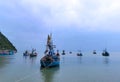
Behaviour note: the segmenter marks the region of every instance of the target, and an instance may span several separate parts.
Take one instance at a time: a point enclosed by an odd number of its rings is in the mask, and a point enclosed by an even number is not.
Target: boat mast
[[[46,53],[47,51],[49,55],[54,55],[54,47],[52,39],[52,34],[48,35],[46,48]]]

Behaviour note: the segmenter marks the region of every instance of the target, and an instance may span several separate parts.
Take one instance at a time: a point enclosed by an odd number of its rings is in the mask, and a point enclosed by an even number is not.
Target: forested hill
[[[0,50],[13,50],[17,51],[18,50],[14,47],[16,46],[12,46],[14,45],[8,40],[6,36],[4,36],[0,31]]]

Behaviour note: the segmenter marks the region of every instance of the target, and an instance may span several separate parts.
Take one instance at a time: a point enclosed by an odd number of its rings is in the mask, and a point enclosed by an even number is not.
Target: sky
[[[105,48],[112,51],[120,51],[120,43],[119,45],[120,39],[120,22],[119,24],[120,18],[120,0],[0,0],[0,31],[15,45],[18,50],[23,50],[27,49],[36,48],[42,52],[45,48],[46,41],[47,37],[48,34],[52,33],[53,37],[53,40],[57,47],[57,49],[64,50],[62,49],[69,50],[81,50],[85,51],[96,50],[102,50]]]

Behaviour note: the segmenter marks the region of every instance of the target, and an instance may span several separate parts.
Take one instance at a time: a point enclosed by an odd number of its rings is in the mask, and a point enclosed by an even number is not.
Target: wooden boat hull
[[[40,61],[41,65],[41,67],[52,67],[59,66],[59,61],[55,61],[51,62],[47,61]]]
[[[60,62],[60,59],[58,58],[53,58],[50,60],[44,57],[40,60],[41,67],[52,67],[59,66]]]
[[[9,55],[11,54],[4,53],[0,53],[0,55]]]
[[[62,53],[62,55],[65,55],[65,53]]]
[[[3,52],[0,52],[0,55],[14,55],[14,51],[10,50],[12,51],[5,50],[5,52],[3,49]]]
[[[23,56],[29,56],[31,54],[25,53],[23,53]]]
[[[109,56],[109,53],[107,52],[103,53],[102,52],[102,56]]]
[[[77,56],[83,56],[82,53],[77,53]]]
[[[102,53],[102,56],[109,56],[109,54]]]
[[[93,54],[98,54],[95,52],[93,52]]]
[[[31,52],[30,57],[36,57],[37,55],[37,53],[32,53]]]

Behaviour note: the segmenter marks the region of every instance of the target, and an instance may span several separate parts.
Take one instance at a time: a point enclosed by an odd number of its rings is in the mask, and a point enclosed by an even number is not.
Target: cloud
[[[119,25],[120,17],[120,4],[119,6],[120,1],[118,0],[80,0],[33,0],[22,0],[18,1],[10,0],[12,1],[5,0],[4,1],[0,1],[1,3],[0,9],[2,9],[3,16],[17,20],[24,19],[27,21],[31,20],[33,19],[34,21],[39,23],[40,21],[39,27],[42,23],[44,26],[44,27],[55,28],[70,28],[68,27],[76,28],[74,27],[90,30],[110,30],[120,31],[120,27],[119,29],[120,23]],[[115,26],[114,28],[112,27]]]
[[[100,45],[102,44],[101,48],[102,47],[106,44],[107,37],[108,37],[110,38],[108,41],[112,40],[111,39],[111,35],[109,36],[109,32],[111,33],[118,32],[118,34],[116,33],[115,34],[112,38],[113,39],[114,38],[115,45],[111,45],[118,46],[119,44],[118,45],[119,39],[116,43],[116,38],[118,38],[118,37],[120,30],[120,22],[119,24],[120,18],[120,4],[119,6],[120,1],[118,0],[0,0],[0,30],[2,30],[5,35],[15,44],[22,49],[25,44],[27,48],[34,44],[34,46],[38,46],[38,50],[40,46],[44,46],[44,44],[46,40],[47,33],[51,32],[51,29],[55,30],[54,31],[53,36],[55,36],[57,41],[59,45],[57,46],[65,47],[65,43],[67,48],[73,42],[75,43],[71,45],[75,46],[74,47],[78,46],[78,47],[82,45],[86,48],[84,45],[89,44],[88,46],[92,47],[96,43]],[[91,36],[96,36],[94,37],[91,40]],[[105,35],[108,33],[108,36]],[[105,40],[102,40],[104,39],[105,36]],[[108,43],[111,44],[111,43],[112,42]],[[115,39],[114,36],[116,37]]]

